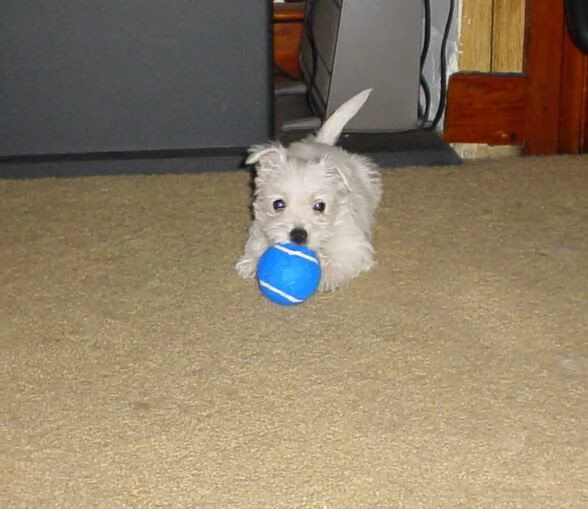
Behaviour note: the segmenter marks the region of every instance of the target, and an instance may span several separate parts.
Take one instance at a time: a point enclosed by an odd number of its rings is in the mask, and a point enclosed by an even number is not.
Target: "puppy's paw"
[[[373,267],[374,261],[370,251],[366,255],[355,263],[349,263],[349,258],[342,259],[340,264],[335,263],[332,259],[328,261],[323,260],[322,267],[322,276],[319,288],[320,291],[327,292],[333,291],[345,286],[353,279],[357,277],[360,273],[368,271]]]
[[[334,291],[341,287],[343,283],[341,275],[334,267],[329,265],[325,265],[322,269],[322,275],[321,280],[319,286],[319,291],[324,292],[329,292]]]
[[[236,264],[235,268],[239,276],[243,278],[254,278],[256,271],[256,261],[249,257],[243,256]]]

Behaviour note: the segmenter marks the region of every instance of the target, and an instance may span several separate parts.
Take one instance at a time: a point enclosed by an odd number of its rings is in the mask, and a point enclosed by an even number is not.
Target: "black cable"
[[[420,123],[419,128],[425,128],[430,112],[431,99],[431,95],[430,88],[423,74],[421,72],[420,81],[420,86],[422,90],[425,100],[425,106],[423,112],[421,106],[419,103],[420,117]]]
[[[449,35],[452,23],[455,5],[455,0],[450,0],[449,10],[446,24],[443,35],[441,47],[440,73],[441,73],[440,83],[441,87],[439,104],[434,119],[428,128],[432,130],[435,130],[439,123],[444,113],[446,104],[447,82],[447,62],[446,49]]]
[[[430,0],[423,0],[424,4],[424,17],[423,40],[423,45],[420,58],[420,70],[419,83],[423,93],[425,101],[424,111],[419,94],[418,111],[418,115],[420,122],[419,128],[425,127],[430,113],[430,106],[431,98],[430,89],[424,73],[424,68],[430,45],[431,29],[431,17]]]
[[[316,78],[318,67],[318,52],[314,35],[314,10],[319,0],[307,0],[304,22],[304,32],[307,38],[311,51],[312,68],[308,77],[307,91],[306,95],[308,105],[313,114],[318,117],[319,115],[316,110],[312,96],[313,90],[315,86]]]
[[[431,17],[430,0],[423,0],[424,4],[424,33],[423,44],[420,61],[421,69],[424,67],[430,44],[431,26]]]

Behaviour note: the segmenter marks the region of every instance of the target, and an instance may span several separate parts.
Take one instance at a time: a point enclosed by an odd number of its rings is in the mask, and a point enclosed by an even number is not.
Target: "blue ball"
[[[321,270],[319,258],[314,251],[306,247],[291,243],[282,243],[268,248],[260,258],[257,267],[257,279],[261,293],[270,300],[278,304],[289,306],[299,304],[309,299],[317,290],[321,277]]]

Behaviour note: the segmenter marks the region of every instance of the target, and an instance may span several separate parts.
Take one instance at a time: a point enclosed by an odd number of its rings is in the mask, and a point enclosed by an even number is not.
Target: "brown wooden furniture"
[[[562,0],[527,0],[525,7],[525,38],[522,73],[480,73],[462,72],[454,74],[449,81],[447,107],[444,132],[445,139],[450,142],[481,143],[496,145],[523,145],[526,153],[532,155],[587,152],[588,148],[588,57],[580,52],[572,42],[566,25]]]
[[[300,78],[300,73],[298,59],[302,31],[304,19],[304,2],[299,3],[281,4],[274,4],[273,21],[273,25],[274,61],[277,66],[296,78]]]

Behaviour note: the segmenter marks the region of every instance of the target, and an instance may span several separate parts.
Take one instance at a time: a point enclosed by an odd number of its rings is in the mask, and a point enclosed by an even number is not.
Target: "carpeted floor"
[[[297,308],[280,308],[262,299],[253,283],[238,279],[232,270],[244,240],[248,216],[248,176],[243,173],[0,181],[0,415],[0,507],[7,508],[588,508],[588,156],[584,156],[468,162],[459,167],[393,170],[384,173],[385,195],[375,235],[378,267],[338,293],[322,295]]]

